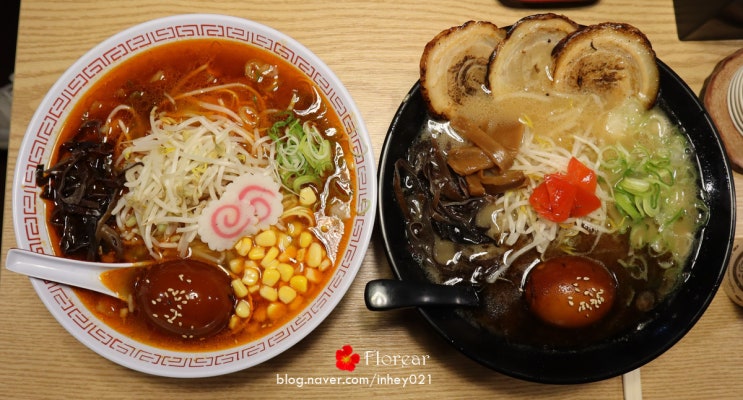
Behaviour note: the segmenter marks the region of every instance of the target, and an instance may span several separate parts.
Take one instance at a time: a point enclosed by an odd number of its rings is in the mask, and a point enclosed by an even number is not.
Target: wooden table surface
[[[9,399],[30,398],[293,398],[360,397],[441,398],[482,397],[503,399],[540,397],[574,399],[619,399],[623,397],[622,377],[588,384],[556,386],[525,382],[496,373],[464,357],[431,332],[414,310],[380,313],[368,312],[363,303],[363,287],[369,279],[392,276],[376,234],[357,278],[338,308],[310,335],[285,353],[257,367],[220,377],[186,380],[150,376],[121,367],[93,353],[68,334],[53,318],[35,294],[27,278],[3,270],[0,276],[0,397]],[[32,115],[48,89],[77,58],[106,38],[126,28],[154,18],[183,13],[204,12],[225,14],[249,19],[271,26],[297,39],[327,63],[346,86],[360,108],[378,156],[390,121],[402,99],[418,76],[418,62],[424,44],[440,31],[471,19],[489,20],[499,25],[507,25],[538,10],[508,9],[495,0],[445,1],[441,0],[305,1],[192,1],[22,0],[20,16],[7,182],[10,189],[17,150]],[[743,312],[720,290],[704,316],[675,347],[641,368],[642,394],[647,399],[705,399],[740,398],[743,393]],[[658,55],[698,93],[717,62],[743,45],[741,40],[683,42],[677,38],[672,0],[601,0],[594,6],[559,11],[584,24],[613,20],[632,23],[648,35]],[[358,351],[377,351],[383,355],[428,355],[426,365],[411,367],[387,366],[371,362],[357,372],[403,378],[417,373],[426,376],[425,384],[394,384],[367,386],[282,384],[276,377],[337,376],[334,360],[335,350],[348,343]],[[6,196],[2,236],[2,261],[8,248],[15,245],[10,198]],[[737,188],[743,188],[740,175],[735,174]]]

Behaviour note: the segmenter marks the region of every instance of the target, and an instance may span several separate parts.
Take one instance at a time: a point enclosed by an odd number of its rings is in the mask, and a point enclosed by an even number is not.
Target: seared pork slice
[[[628,24],[607,22],[586,27],[574,32],[558,43],[553,52],[554,62],[554,84],[556,89],[567,92],[576,92],[593,93],[600,95],[608,101],[610,105],[620,102],[630,97],[636,97],[644,107],[651,108],[654,104],[658,94],[659,82],[659,73],[655,53],[647,37],[638,29]]]
[[[452,119],[462,105],[466,102],[467,98],[475,96],[488,96],[484,88],[488,61],[493,51],[505,36],[505,30],[499,28],[493,23],[482,21],[469,21],[462,25],[450,28],[436,35],[425,47],[420,63],[420,74],[421,92],[433,117],[445,119]]]
[[[552,51],[557,43],[579,27],[576,23],[564,16],[551,13],[527,16],[518,21],[510,28],[506,37],[497,47],[489,64],[488,77],[488,85],[494,96],[511,93],[515,91],[533,91],[539,93],[548,93],[552,87],[551,76],[553,62],[552,57]]]

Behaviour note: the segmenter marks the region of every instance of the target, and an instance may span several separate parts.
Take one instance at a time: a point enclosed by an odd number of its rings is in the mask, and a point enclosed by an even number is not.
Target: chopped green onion
[[[642,215],[635,205],[634,201],[634,197],[628,193],[623,191],[617,190],[614,195],[615,202],[618,209],[622,212],[628,216],[634,221],[640,221],[643,217]]]
[[[642,195],[649,191],[651,184],[648,180],[636,178],[628,177],[625,177],[617,183],[617,186],[629,193],[635,195]]]
[[[329,141],[323,137],[314,124],[308,122],[302,123],[291,112],[287,112],[285,119],[275,122],[268,131],[269,137],[274,140],[276,147],[275,160],[277,164],[278,173],[284,185],[291,190],[298,193],[302,186],[309,184],[320,185],[322,176],[333,168],[331,145]]]
[[[690,198],[687,188],[694,188],[697,177],[695,173],[683,164],[685,141],[680,139],[675,141],[667,141],[668,148],[660,147],[653,149],[637,144],[629,151],[620,145],[611,146],[602,152],[603,160],[602,169],[613,176],[613,195],[615,208],[623,218],[618,220],[617,231],[630,234],[630,246],[634,249],[646,248],[649,254],[658,257],[664,254],[671,254],[674,263],[680,263],[688,252],[686,245],[676,240],[681,224],[699,226],[704,220],[705,206],[700,197]],[[694,208],[700,214],[691,220],[684,219]]]
[[[660,200],[660,185],[656,183],[652,185],[651,192],[647,195],[643,197],[643,210],[647,216],[651,217],[655,217],[659,214],[660,210],[661,201]]]

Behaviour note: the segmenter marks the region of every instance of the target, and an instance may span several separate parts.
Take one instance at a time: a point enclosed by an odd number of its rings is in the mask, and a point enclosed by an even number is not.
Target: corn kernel
[[[244,300],[240,300],[235,307],[235,315],[236,315],[241,318],[246,319],[250,316],[251,308],[250,303]]]
[[[255,260],[253,261],[261,260],[264,258],[266,253],[264,248],[262,247],[257,246],[252,248],[251,249],[247,255],[250,260]]]
[[[279,263],[277,267],[277,269],[280,273],[281,281],[285,282],[289,282],[290,278],[294,275],[294,268],[292,265],[285,263]]]
[[[280,249],[284,249],[288,248],[291,244],[292,242],[292,238],[288,234],[281,232],[280,232],[278,237],[277,244]]]
[[[297,237],[304,229],[304,225],[299,221],[293,221],[287,224],[287,231],[291,237]]]
[[[279,249],[275,247],[270,247],[266,253],[265,254],[260,264],[265,268],[267,268],[270,263],[274,261],[277,257],[279,254]]]
[[[240,317],[239,317],[236,315],[232,315],[230,318],[229,325],[229,329],[234,330],[236,329],[240,321]]]
[[[247,288],[240,279],[234,279],[231,283],[232,288],[234,293],[236,297],[240,298],[244,297],[249,294],[248,293],[248,289]]]
[[[317,197],[313,189],[306,186],[300,190],[299,196],[299,200],[300,204],[304,206],[308,206],[314,204],[317,199]]]
[[[295,262],[300,263],[301,263],[304,261],[307,249],[305,248],[300,248],[299,250],[298,248],[295,258]]]
[[[295,311],[299,309],[304,305],[305,301],[304,297],[300,295],[297,295],[293,301],[287,305],[289,310],[291,311]]]
[[[332,266],[332,263],[329,258],[323,258],[323,259],[320,265],[319,264],[319,269],[320,271],[324,271],[328,269],[328,268]]]
[[[307,248],[311,244],[313,239],[313,235],[308,231],[303,231],[299,236],[299,246],[302,248]]]
[[[259,291],[261,286],[260,284],[254,284],[256,285],[249,286],[248,289],[251,294],[253,294]]]
[[[276,245],[277,241],[277,236],[274,230],[269,229],[262,232],[257,235],[254,239],[256,245],[266,247],[270,247]]]
[[[240,258],[234,258],[229,261],[229,267],[232,272],[236,274],[240,274],[243,271],[244,267],[244,260]]]
[[[287,309],[285,305],[277,302],[269,304],[267,308],[266,313],[269,319],[273,320],[277,320],[286,314]]]
[[[276,258],[281,262],[285,262],[284,263],[291,261],[296,257],[297,253],[297,249],[294,245],[290,245],[286,247],[285,247],[283,252],[282,250],[281,254]]]
[[[322,254],[323,250],[322,246],[317,242],[313,242],[309,247],[307,252],[305,261],[307,265],[312,268],[316,268],[321,264],[323,256]]]
[[[278,293],[277,289],[270,286],[262,285],[259,292],[261,296],[265,299],[269,301],[276,301],[278,297]]]
[[[278,299],[285,304],[291,303],[296,297],[298,293],[294,289],[289,286],[281,286],[278,290]]]
[[[265,285],[270,286],[274,286],[279,280],[281,276],[280,272],[276,269],[269,269],[264,271],[262,278],[262,283]]]
[[[322,279],[322,274],[318,269],[314,268],[306,268],[305,271],[305,275],[308,281],[314,283],[319,283]]]
[[[249,237],[245,237],[243,238],[242,238],[236,243],[234,247],[237,252],[240,256],[246,256],[251,249],[252,247],[252,241]]]
[[[302,293],[306,293],[308,286],[308,277],[301,275],[292,276],[289,282],[289,286],[296,290],[297,292]]]
[[[254,309],[253,314],[251,318],[251,321],[255,321],[259,323],[265,321],[267,317],[266,312],[266,307],[258,307]]]
[[[260,274],[258,270],[254,268],[248,268],[244,270],[243,274],[242,279],[241,279],[244,284],[249,287],[254,285],[257,284],[260,276]]]

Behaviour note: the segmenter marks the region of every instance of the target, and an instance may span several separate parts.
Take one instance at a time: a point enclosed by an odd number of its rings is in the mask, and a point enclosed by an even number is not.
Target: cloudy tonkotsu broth
[[[507,34],[487,22],[469,22],[442,32],[426,46],[421,63],[421,90],[430,112],[406,158],[396,161],[395,192],[405,218],[411,250],[431,280],[442,284],[475,284],[483,293],[481,309],[460,311],[472,321],[513,342],[560,347],[582,346],[640,326],[658,305],[674,293],[695,246],[697,233],[707,218],[693,150],[675,122],[654,102],[658,86],[638,94],[627,62],[616,75],[604,76],[593,90],[587,76],[583,88],[560,84],[552,76],[532,80],[519,78],[520,71],[548,71],[556,77],[570,75],[559,69],[561,53],[572,53],[588,34],[598,48],[586,47],[589,54],[600,53],[607,37],[620,36],[626,41],[639,44],[627,51],[640,53],[649,76],[658,73],[655,57],[644,35],[626,24],[602,24],[581,28],[560,16],[550,14],[528,17],[513,26]],[[545,57],[533,57],[546,63],[542,68],[511,65],[498,75],[498,58],[510,53],[505,42],[523,40],[525,63],[535,50],[529,38],[539,34],[539,25],[565,27],[564,40],[552,38]],[[464,85],[457,97],[450,97],[453,83],[463,76],[474,77],[469,86]],[[525,37],[512,31],[528,24],[533,27]],[[479,73],[491,74],[478,92]],[[594,62],[612,66],[611,54]],[[435,65],[445,59],[452,64],[449,69]],[[438,82],[448,82],[440,74],[451,73],[448,86]],[[478,52],[487,68],[476,63]],[[455,69],[473,65],[468,72]],[[478,42],[467,51],[464,44]]]

